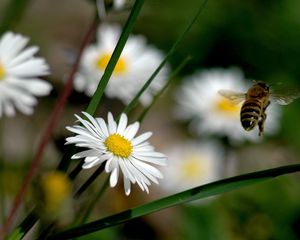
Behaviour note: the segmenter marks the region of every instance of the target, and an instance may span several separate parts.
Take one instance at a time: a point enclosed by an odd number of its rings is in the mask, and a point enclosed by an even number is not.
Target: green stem
[[[136,0],[136,1],[133,7],[130,15],[124,27],[118,42],[114,51],[108,63],[103,75],[93,96],[86,110],[89,114],[94,115],[95,112],[100,102],[106,87],[120,56],[129,36],[135,23],[144,2],[144,0]]]
[[[105,166],[105,163],[102,163],[96,170],[87,180],[78,190],[75,194],[74,197],[75,199],[79,197],[94,181],[104,170]]]
[[[127,105],[123,111],[124,113],[128,114],[137,104],[140,97],[149,86],[152,82],[159,72],[167,62],[169,58],[175,51],[186,35],[198,18],[204,9],[206,5],[208,0],[204,0],[200,7],[198,9],[196,13],[190,21],[182,33],[177,39],[168,52],[163,60],[144,85],[137,94],[131,102]]]
[[[86,111],[92,115],[93,115],[102,97],[105,88],[112,73],[120,55],[123,49],[139,13],[144,2],[144,0],[136,0],[136,1],[133,7],[130,15],[125,25],[122,33],[116,47],[108,64],[102,77],[95,93]],[[35,215],[31,214],[25,219],[26,221],[21,223],[20,228],[25,229],[24,234],[30,229],[32,225],[37,219]],[[66,170],[69,163],[70,155],[70,148],[69,151],[65,154],[61,163],[59,166],[59,170]],[[72,180],[76,177],[80,171],[81,167],[81,162],[72,173]],[[11,221],[4,227],[4,233],[8,229]],[[26,224],[32,224],[30,226]]]
[[[107,177],[104,183],[95,196],[89,204],[88,207],[83,215],[81,222],[81,224],[86,223],[86,222],[90,215],[95,205],[100,198],[103,194],[107,188],[109,184],[109,178]]]

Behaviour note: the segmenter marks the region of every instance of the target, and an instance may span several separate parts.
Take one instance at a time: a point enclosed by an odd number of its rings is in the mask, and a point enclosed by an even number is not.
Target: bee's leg
[[[261,116],[261,118],[258,123],[259,131],[259,136],[262,136],[264,131],[264,123],[267,117],[267,114],[265,112],[270,103],[270,101],[268,101],[268,102],[264,108],[263,109]]]
[[[264,131],[264,123],[267,116],[265,112],[264,111],[261,115],[261,118],[258,122],[259,132],[259,136],[262,136]]]

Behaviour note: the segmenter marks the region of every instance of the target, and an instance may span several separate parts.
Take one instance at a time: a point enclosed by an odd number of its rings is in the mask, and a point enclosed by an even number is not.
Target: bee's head
[[[262,88],[266,91],[269,91],[269,86],[265,83],[261,81],[254,81],[254,87],[255,85]]]

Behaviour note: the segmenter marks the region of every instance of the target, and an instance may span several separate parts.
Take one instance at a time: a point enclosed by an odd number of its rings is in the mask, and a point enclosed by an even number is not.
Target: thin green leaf
[[[95,206],[95,205],[103,194],[109,185],[109,178],[107,177],[105,181],[99,190],[91,201],[88,205],[87,209],[86,210],[83,215],[81,222],[82,223],[88,222],[87,221],[92,211]]]
[[[15,229],[8,237],[7,240],[18,240],[22,239],[23,235],[21,228],[19,228]]]
[[[176,76],[188,62],[189,60],[190,62],[191,58],[192,57],[188,56],[182,62],[171,74],[168,81],[167,82],[164,86],[153,98],[151,104],[148,104],[150,105],[146,107],[140,115],[137,121],[142,122],[145,117],[149,111],[157,101],[158,99],[165,91],[175,79]]]
[[[110,59],[105,70],[103,75],[93,96],[86,110],[89,114],[94,115],[95,112],[100,102],[106,87],[111,76],[117,63],[120,56],[129,36],[135,23],[144,2],[144,0],[136,0],[131,12],[131,13],[124,27],[118,42]]]
[[[123,223],[130,220],[177,205],[204,198],[217,195],[234,190],[268,180],[282,175],[300,171],[300,164],[296,164],[294,165],[284,166],[241,175],[221,180],[204,185],[163,198],[143,205],[93,222],[68,230],[50,236],[49,239],[68,239],[84,235]]]

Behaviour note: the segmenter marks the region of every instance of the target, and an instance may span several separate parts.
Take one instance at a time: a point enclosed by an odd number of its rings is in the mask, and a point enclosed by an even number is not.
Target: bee
[[[223,89],[218,91],[219,94],[226,98],[230,100],[235,104],[237,104],[244,101],[240,113],[240,119],[242,127],[247,131],[253,130],[258,125],[259,132],[259,136],[262,136],[264,131],[264,123],[267,117],[266,110],[269,105],[270,105],[271,101],[277,103],[281,105],[286,105],[292,102],[296,98],[300,97],[300,91],[286,91],[285,93],[277,92],[273,92],[267,84],[263,82],[259,81],[254,81],[253,85],[250,87],[246,93],[242,93]]]

